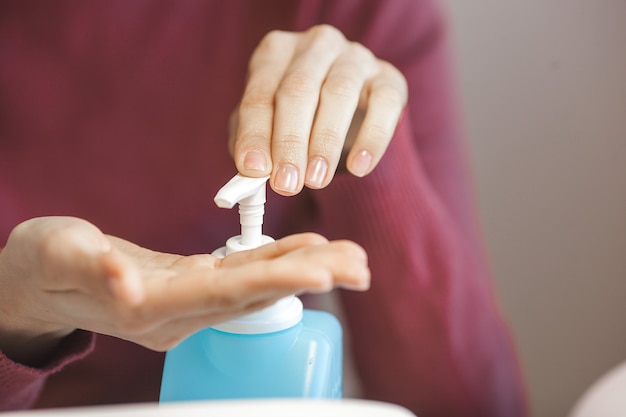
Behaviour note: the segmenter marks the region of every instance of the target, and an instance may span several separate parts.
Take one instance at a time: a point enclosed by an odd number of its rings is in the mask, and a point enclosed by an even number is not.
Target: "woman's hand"
[[[329,242],[321,236],[313,234],[294,235],[253,250],[233,254],[221,259],[208,255],[182,256],[151,251],[121,239],[105,235],[89,222],[71,217],[45,217],[28,220],[15,228],[0,256],[0,349],[9,357],[27,364],[51,348],[62,338],[78,328],[123,338],[155,350],[169,349],[197,330],[262,308],[289,294],[306,292],[326,292],[337,286],[364,291],[369,285],[369,273],[365,251],[355,244],[347,241]]]
[[[297,194],[305,185],[311,188],[324,188],[331,181],[343,154],[347,154],[346,169],[358,177],[366,175],[376,166],[389,144],[407,99],[407,86],[404,76],[389,63],[378,59],[362,45],[348,40],[332,26],[320,25],[301,33],[274,31],[266,35],[254,52],[250,60],[248,80],[240,105],[231,118],[229,145],[239,172],[244,175],[256,177],[271,174],[270,184],[275,191],[283,195]]]

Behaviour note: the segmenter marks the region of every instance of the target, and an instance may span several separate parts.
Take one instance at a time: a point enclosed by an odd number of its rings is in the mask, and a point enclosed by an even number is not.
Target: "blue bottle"
[[[301,301],[296,296],[288,296],[278,301],[273,305],[257,312],[199,331],[166,353],[160,396],[160,402],[219,399],[264,398],[340,398],[342,391],[342,331],[339,321],[332,315],[326,312],[304,309]],[[241,227],[241,235],[230,238],[225,245],[213,254],[221,257],[234,252],[250,249],[274,240],[262,234],[262,228],[265,199],[265,184],[268,178],[248,178],[238,174],[219,191],[214,200],[219,207],[232,208],[238,201]]]

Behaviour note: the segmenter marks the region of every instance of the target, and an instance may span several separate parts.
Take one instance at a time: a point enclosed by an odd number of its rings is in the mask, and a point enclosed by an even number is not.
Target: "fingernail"
[[[353,158],[351,164],[351,172],[358,177],[362,177],[367,174],[370,168],[372,160],[372,155],[366,150],[362,150],[356,154]]]
[[[276,189],[279,190],[291,193],[295,192],[297,190],[298,182],[298,169],[294,165],[286,164],[281,166],[277,172],[276,178],[274,184]]]
[[[305,182],[310,186],[318,188],[322,187],[328,171],[328,164],[324,158],[318,156],[310,159],[309,163],[307,168]]]
[[[267,168],[267,160],[264,153],[259,150],[250,150],[245,153],[243,163],[245,170],[265,171]]]

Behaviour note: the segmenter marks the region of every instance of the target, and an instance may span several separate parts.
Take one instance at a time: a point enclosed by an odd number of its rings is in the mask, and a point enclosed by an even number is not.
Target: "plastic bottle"
[[[166,353],[160,396],[160,402],[215,399],[265,398],[340,398],[342,391],[342,329],[337,319],[329,313],[304,309],[301,301],[293,295],[279,300],[275,304],[257,312],[199,331]],[[222,257],[233,252],[250,249],[274,240],[262,234],[266,182],[268,178],[248,178],[238,174],[219,191],[215,198],[218,207],[231,208],[239,202],[241,234],[228,239],[226,246],[215,251],[214,255]]]

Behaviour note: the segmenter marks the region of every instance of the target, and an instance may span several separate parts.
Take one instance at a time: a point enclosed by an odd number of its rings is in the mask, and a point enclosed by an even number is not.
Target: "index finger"
[[[249,78],[238,109],[237,125],[233,153],[237,170],[244,175],[255,177],[269,175],[272,169],[270,140],[271,142],[274,114],[274,99],[275,93],[288,66],[294,52],[296,42],[295,35],[287,32],[275,31],[265,36],[253,54],[249,66]]]
[[[358,290],[365,290],[369,285],[369,270],[367,266],[367,257],[362,248],[352,242],[340,241],[330,243],[303,247],[273,259],[253,261],[234,267],[199,270],[151,283],[147,289],[146,302],[145,307],[166,320],[188,316],[206,315],[211,316],[216,315],[220,316],[237,314],[253,305],[262,305],[285,296],[305,292],[326,292],[337,286]]]

